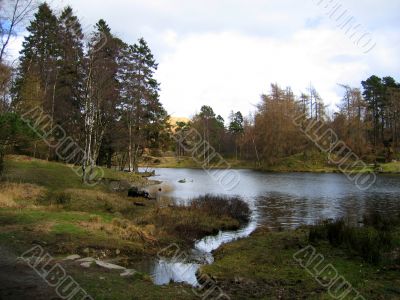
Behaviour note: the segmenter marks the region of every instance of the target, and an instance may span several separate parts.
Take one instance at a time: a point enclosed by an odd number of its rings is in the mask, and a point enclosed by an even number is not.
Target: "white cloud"
[[[6,60],[13,64],[14,65],[18,62],[16,61],[19,55],[19,51],[21,50],[24,38],[22,34],[21,35],[13,37],[12,36],[7,47],[6,52]]]
[[[292,38],[282,40],[274,38],[251,37],[235,32],[209,33],[189,36],[178,39],[175,48],[161,58],[159,71],[157,75],[162,84],[162,90],[161,99],[167,107],[168,111],[177,115],[187,116],[200,109],[203,104],[211,105],[216,111],[226,117],[230,110],[240,110],[245,113],[252,109],[252,105],[257,103],[262,92],[268,92],[270,83],[279,83],[282,87],[291,86],[295,93],[305,92],[311,83],[315,86],[327,103],[332,104],[338,101],[340,96],[336,94],[337,83],[358,83],[368,71],[368,67],[363,60],[362,54],[350,42],[346,42],[340,32],[320,29],[298,31]],[[338,56],[345,56],[352,55],[351,62],[346,61],[341,62],[334,59]]]

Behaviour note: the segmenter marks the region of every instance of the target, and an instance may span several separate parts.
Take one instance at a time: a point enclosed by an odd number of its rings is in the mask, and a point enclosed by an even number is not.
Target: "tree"
[[[0,63],[0,115],[6,112],[8,108],[9,104],[9,92],[11,80],[11,70],[7,65]]]
[[[210,162],[210,130],[210,125],[214,122],[212,122],[215,118],[215,114],[213,110],[210,106],[205,105],[201,107],[200,113],[198,117],[200,118],[203,135],[203,159],[207,166]]]
[[[3,114],[0,114],[0,177],[4,169],[4,158],[6,151],[7,147],[11,147],[16,145],[26,138],[33,140],[34,134],[30,128],[21,119],[17,114],[13,113],[7,113]]]
[[[117,76],[119,68],[118,61],[123,44],[123,42],[111,34],[111,30],[105,21],[101,19],[95,26],[95,31],[88,46],[88,53],[85,59],[84,94],[81,111],[83,112],[84,122],[84,149],[85,155],[82,161],[83,181],[87,181],[87,175],[91,176],[92,170],[95,168],[100,151],[104,136],[109,129],[115,124],[118,117],[119,95],[119,84]],[[90,167],[89,174],[85,171]]]
[[[57,80],[58,70],[58,64],[60,57],[59,36],[59,29],[57,17],[53,13],[48,5],[45,3],[40,5],[34,19],[27,29],[28,35],[23,43],[15,88],[16,100],[19,109],[27,109],[32,107],[28,100],[31,100],[24,97],[23,89],[34,80],[37,84],[36,88],[40,89],[42,97],[37,100],[43,108],[45,112],[54,116],[55,98],[55,88]]]
[[[30,17],[32,12],[36,9],[36,1],[32,0],[8,0],[7,6],[2,2],[0,2],[0,12],[1,10],[0,19],[0,62],[3,62],[6,51],[7,46],[8,46],[12,36],[16,34],[16,30]]]
[[[186,132],[190,129],[191,125],[190,122],[186,123],[187,122],[178,121],[176,124],[175,132],[181,133],[180,134],[181,136],[185,136],[185,132]],[[178,159],[179,162],[180,158],[180,157],[185,155],[185,146],[187,146],[187,144],[182,145],[182,143],[185,143],[184,139],[183,141],[177,141],[176,144],[176,152]]]
[[[235,113],[234,114],[232,110],[230,117],[229,132],[234,136],[235,140],[235,153],[236,161],[238,158],[238,153],[239,139],[243,133],[244,131],[244,120],[243,116],[240,111],[239,111]]]
[[[373,75],[365,81],[362,81],[362,85],[364,90],[363,95],[368,104],[368,107],[371,112],[372,116],[373,124],[373,145],[376,152],[377,145],[380,138],[383,134],[380,129],[381,129],[380,123],[380,119],[383,115],[384,100],[382,96],[383,94],[383,87],[381,78],[377,77],[378,76]]]
[[[49,115],[52,121],[50,125],[52,129],[57,120],[55,120],[55,110],[57,106],[56,89],[60,66],[59,65],[61,55],[59,41],[59,25],[58,20],[47,3],[40,5],[34,19],[27,28],[28,34],[23,43],[23,48],[21,52],[19,67],[17,73],[16,83],[13,90],[15,95],[14,104],[18,112],[25,112],[35,107],[39,107],[43,110],[45,114]],[[46,158],[51,159],[53,154],[51,147],[49,146]],[[49,139],[54,138],[50,135]]]
[[[68,133],[78,139],[81,127],[79,122],[80,118],[80,104],[83,98],[84,63],[83,36],[81,25],[78,19],[73,13],[72,8],[68,6],[62,12],[59,18],[59,43],[60,51],[59,70],[55,87],[55,99],[57,104],[55,107],[54,117],[58,124],[62,126]]]
[[[302,151],[306,143],[304,138],[300,133],[300,129],[293,123],[292,118],[303,115],[303,108],[301,104],[295,100],[294,96],[290,89],[283,90],[277,84],[272,84],[270,94],[261,96],[261,102],[258,107],[254,120],[255,148],[260,161],[262,160],[267,164],[272,164],[276,162],[281,158],[296,154]]]
[[[131,46],[126,46],[125,50],[123,53],[121,79],[123,83],[123,87],[121,91],[122,105],[124,113],[124,117],[128,131],[129,146],[128,144],[129,171],[137,172],[138,168],[139,158],[143,155],[145,148],[152,148],[160,146],[160,141],[166,137],[166,131],[168,127],[168,116],[159,100],[159,84],[153,76],[158,66],[150,49],[145,40],[141,38],[138,43]]]
[[[339,106],[340,111],[336,114],[332,124],[336,134],[356,153],[359,155],[364,155],[368,150],[368,146],[365,132],[366,133],[368,124],[366,121],[366,110],[367,104],[362,97],[360,89],[351,87],[347,85],[342,84],[341,87],[345,90],[343,98]]]

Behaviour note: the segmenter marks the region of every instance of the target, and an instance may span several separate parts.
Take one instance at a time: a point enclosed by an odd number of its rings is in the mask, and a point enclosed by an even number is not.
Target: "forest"
[[[301,116],[303,125],[310,121],[322,122],[326,128],[331,128],[350,149],[367,163],[390,162],[398,157],[400,132],[400,84],[393,78],[389,76],[383,78],[373,75],[361,82],[357,88],[338,82],[343,92],[342,100],[333,114],[327,114],[324,100],[311,84],[301,95],[295,95],[290,87],[283,88],[273,83],[268,94],[262,95],[256,108],[247,115],[243,112],[232,112],[226,121],[209,106],[199,103],[200,112],[191,117],[190,121],[173,123],[160,100],[161,85],[154,76],[158,65],[147,42],[142,37],[134,45],[129,45],[114,34],[105,20],[100,19],[90,34],[84,34],[79,20],[71,7],[66,7],[57,15],[47,3],[39,4],[29,25],[20,55],[17,63],[11,64],[6,58],[7,46],[17,24],[33,9],[30,0],[23,5],[17,6],[6,27],[2,22],[1,34],[2,46],[1,52],[0,113],[0,171],[6,154],[22,154],[52,161],[62,160],[56,152],[71,152],[70,148],[55,150],[50,144],[55,143],[60,135],[67,136],[79,146],[81,151],[69,156],[69,162],[82,166],[84,179],[96,165],[136,171],[145,156],[157,157],[171,152],[178,158],[187,155],[182,147],[171,136],[178,131],[196,129],[207,142],[219,153],[226,158],[248,162],[255,168],[269,168],[287,157],[298,155],[306,161],[319,149],[303,134],[293,120]],[[20,117],[32,115],[35,110],[41,122],[47,118],[49,128],[44,137],[35,133]],[[31,121],[37,125],[37,119]],[[203,155],[206,160],[207,150]]]

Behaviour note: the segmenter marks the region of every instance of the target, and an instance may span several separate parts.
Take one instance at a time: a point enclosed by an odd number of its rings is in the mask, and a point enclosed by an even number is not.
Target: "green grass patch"
[[[293,255],[301,249],[308,245],[308,233],[306,229],[286,232],[271,232],[260,230],[247,239],[242,240],[223,246],[217,251],[215,256],[216,260],[214,264],[203,267],[201,272],[215,278],[222,289],[228,293],[233,299],[246,299],[250,298],[271,299],[332,299],[326,288],[321,287],[311,275],[294,260]],[[333,247],[327,242],[322,242],[315,246],[317,252],[324,257],[323,267],[330,264],[367,299],[396,299],[399,295],[400,274],[399,270],[365,263],[361,258],[350,255],[346,249]]]

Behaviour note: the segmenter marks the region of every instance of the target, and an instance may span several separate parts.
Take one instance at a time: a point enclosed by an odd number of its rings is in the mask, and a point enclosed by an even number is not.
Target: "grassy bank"
[[[340,169],[334,164],[329,162],[327,154],[316,152],[311,152],[307,154],[301,153],[284,158],[281,159],[272,164],[266,164],[259,166],[254,162],[245,160],[225,159],[231,169],[252,169],[267,172],[289,173],[292,172],[326,173],[341,173]],[[158,168],[179,168],[200,169],[203,167],[198,164],[190,157],[147,157],[146,160],[141,163],[141,167]],[[373,172],[383,174],[400,174],[400,162],[391,162],[389,163],[381,163],[376,166],[373,164],[367,164],[367,168],[360,170],[352,170],[352,172]]]
[[[147,157],[140,165],[141,167],[160,168],[180,168],[199,169],[204,168],[199,164],[191,157],[175,157],[169,156],[171,157]],[[230,167],[232,169],[251,169],[256,167],[256,163],[243,160],[239,160],[228,158],[226,158],[225,161]]]
[[[111,181],[142,186],[147,184],[147,180],[137,175],[105,170],[107,180],[93,187],[82,184],[80,179],[67,165],[43,161],[21,156],[9,156],[6,161],[6,169],[3,179],[0,183],[0,245],[19,255],[36,245],[41,245],[53,256],[60,258],[73,254],[103,259],[117,259],[122,261],[135,260],[139,261],[144,257],[155,256],[158,251],[174,243],[185,249],[191,248],[195,240],[209,234],[216,233],[222,229],[231,230],[239,228],[243,220],[228,211],[219,210],[206,201],[194,201],[193,206],[185,207],[171,205],[159,206],[156,201],[139,198],[127,198],[127,190],[115,191],[109,187]],[[122,299],[128,295],[134,299],[190,299],[190,288],[183,288],[173,285],[166,287],[154,287],[147,275],[134,280],[120,277],[118,273],[95,269],[85,270],[75,266],[66,266],[73,275],[98,299]],[[224,199],[214,199],[223,206],[227,206]],[[99,282],[99,276],[105,279]]]
[[[294,231],[276,232],[260,229],[247,239],[223,246],[215,254],[216,260],[214,264],[202,267],[201,272],[210,276],[215,279],[223,290],[234,299],[332,299],[329,292],[329,286],[323,286],[319,284],[312,274],[316,273],[331,264],[337,272],[338,276],[343,276],[364,298],[358,299],[400,299],[400,228],[398,224],[390,228],[390,247],[386,248],[386,243],[379,238],[382,234],[381,230],[369,225],[362,228],[338,227],[339,221],[331,223],[327,222],[310,228],[306,227]],[[310,245],[315,249],[314,255],[322,254],[323,262],[318,265],[319,258],[312,262],[308,268],[311,273],[302,267],[296,258],[310,259],[309,252],[298,252]],[[337,273],[326,273],[325,284]],[[379,251],[380,260],[369,259]],[[355,292],[351,292],[345,299],[355,299]],[[316,278],[322,279],[322,275]]]

